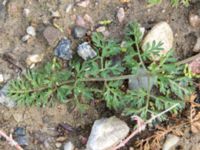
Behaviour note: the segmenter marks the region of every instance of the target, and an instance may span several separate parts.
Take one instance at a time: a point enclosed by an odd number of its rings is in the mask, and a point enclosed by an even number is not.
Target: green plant
[[[15,80],[10,83],[8,94],[16,100],[19,104],[32,105],[36,103],[39,106],[45,106],[52,103],[56,99],[62,102],[70,102],[76,107],[83,111],[86,109],[90,101],[96,99],[96,98],[104,100],[109,108],[122,112],[126,115],[139,115],[143,118],[148,118],[152,115],[155,115],[171,106],[175,103],[180,103],[183,108],[184,104],[184,96],[189,95],[191,90],[189,86],[190,81],[189,77],[185,77],[183,72],[184,66],[174,64],[177,60],[173,57],[171,52],[162,56],[159,62],[151,61],[150,56],[152,55],[158,55],[162,48],[162,43],[150,43],[146,45],[146,50],[141,53],[140,45],[142,38],[139,25],[136,23],[131,23],[126,30],[124,40],[121,45],[118,41],[110,39],[105,39],[101,33],[93,33],[92,38],[92,43],[98,54],[96,58],[85,61],[81,61],[79,57],[76,57],[69,62],[69,66],[67,68],[63,68],[60,62],[55,58],[49,63],[40,69],[29,71],[19,79]],[[127,80],[135,77],[139,78],[144,77],[148,79],[148,88],[146,89],[142,87],[134,90],[129,90],[126,83]],[[114,58],[117,56],[122,58],[116,62]],[[154,84],[153,89],[149,86],[151,81]],[[145,74],[140,74],[141,67],[145,72]],[[178,108],[172,110],[175,114],[179,109]]]
[[[171,0],[171,2],[172,6],[173,6],[177,7],[179,4],[183,4],[185,6],[189,6],[190,0]],[[162,2],[162,0],[148,0],[148,2],[151,6],[156,5]]]

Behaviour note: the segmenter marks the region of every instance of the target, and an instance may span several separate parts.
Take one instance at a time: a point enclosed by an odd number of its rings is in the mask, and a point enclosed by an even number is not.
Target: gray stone
[[[19,127],[17,127],[14,131],[14,135],[17,136],[25,136],[26,135],[26,131],[25,128]]]
[[[17,127],[14,132],[14,138],[19,145],[23,146],[27,146],[28,144],[28,137],[27,137],[25,128],[19,127]]]
[[[65,60],[69,60],[72,59],[72,52],[70,48],[71,48],[71,42],[67,39],[62,39],[59,43],[55,49],[54,53],[55,55],[56,56]]]
[[[149,74],[142,68],[140,70],[139,68],[137,75],[134,77],[130,78],[128,83],[130,91],[131,90],[138,90],[142,88],[147,91],[148,89],[151,90],[154,84],[155,86],[157,78],[154,76],[147,75]]]
[[[147,44],[152,44],[154,40],[157,43],[161,42],[163,43],[162,47],[164,49],[160,51],[158,56],[152,55],[152,60],[159,60],[161,56],[166,54],[167,52],[173,48],[173,42],[174,38],[173,36],[173,32],[171,28],[167,22],[161,22],[157,24],[156,24],[144,38],[143,42],[142,43],[142,48],[144,51],[147,50]]]
[[[4,85],[4,86],[0,91],[0,104],[1,104],[9,108],[12,108],[16,106],[16,102],[9,97],[7,96],[8,84]]]
[[[85,42],[83,43],[78,46],[78,50],[77,51],[78,55],[84,59],[85,60],[87,60],[89,58],[94,58],[97,54],[92,48],[89,44],[88,42]]]
[[[106,150],[118,144],[127,136],[129,132],[129,128],[126,123],[122,121],[114,116],[113,117],[101,119],[95,121],[90,135],[87,143],[86,148],[88,150]]]
[[[65,143],[62,149],[63,150],[74,150],[75,148],[75,147],[71,141],[70,141],[66,143]]]
[[[18,144],[22,146],[27,146],[28,144],[28,137],[26,136],[17,136],[19,137],[15,137],[17,138],[15,139]]]
[[[172,134],[168,135],[164,144],[162,150],[169,150],[179,142],[180,138],[174,135],[170,135]]]
[[[49,27],[46,27],[43,33],[43,35],[47,41],[50,46],[55,46],[61,37],[61,32],[57,29],[51,26],[47,26]]]
[[[79,26],[75,26],[73,29],[73,33],[72,31],[73,35],[73,36],[76,40],[77,39],[84,37],[86,35],[87,29]]]

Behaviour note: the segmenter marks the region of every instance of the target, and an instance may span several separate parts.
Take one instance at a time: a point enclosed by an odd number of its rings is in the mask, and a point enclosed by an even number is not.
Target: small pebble
[[[90,4],[90,0],[82,0],[76,4],[78,5],[76,6],[84,7],[85,8]]]
[[[71,4],[70,4],[66,7],[65,12],[68,13],[72,10],[73,6],[72,2]]]
[[[46,27],[43,33],[43,35],[47,41],[50,46],[55,46],[61,37],[61,32],[57,29],[51,26],[47,26],[49,27]]]
[[[30,39],[30,35],[28,34],[27,34],[23,36],[21,40],[24,42],[28,41]]]
[[[72,59],[72,52],[70,48],[71,48],[71,42],[67,39],[62,39],[57,46],[54,51],[55,56],[56,56],[65,60],[69,60]]]
[[[32,54],[34,55],[29,55],[26,60],[26,64],[29,66],[32,66],[30,65],[35,64],[41,62],[43,59],[43,54]]]
[[[190,25],[194,28],[200,28],[200,1],[196,1],[195,3],[191,3],[190,8],[189,17],[189,21]]]
[[[16,142],[20,145],[23,146],[27,146],[28,144],[28,137],[26,136],[19,136],[15,138]]]
[[[96,31],[97,32],[101,32],[101,33],[105,32],[106,28],[105,26],[101,26],[97,28]]]
[[[70,141],[66,143],[65,143],[63,147],[63,150],[74,150],[75,148],[75,147],[71,141]]]
[[[3,74],[0,74],[0,84],[4,82],[4,78]]]
[[[28,145],[28,137],[27,137],[25,128],[19,127],[17,127],[14,131],[13,136],[16,141],[19,145],[24,146]]]
[[[59,142],[63,142],[68,138],[65,136],[61,136],[57,138],[56,141]]]
[[[77,17],[76,15],[76,20],[75,21],[76,25],[84,28],[86,27],[85,19],[84,21],[83,17],[78,15]]]
[[[7,94],[8,88],[8,84],[4,85],[4,86],[0,91],[0,104],[1,104],[9,108],[12,108],[16,106],[16,102],[8,97]]]
[[[200,37],[196,39],[198,40],[197,41],[194,47],[193,51],[195,52],[199,52],[200,50]]]
[[[27,27],[26,31],[29,35],[34,36],[36,36],[36,32],[34,27],[32,26],[28,26],[30,27]]]
[[[55,144],[57,148],[59,148],[63,145],[62,144],[57,142],[56,144]]]
[[[51,15],[52,17],[56,17],[59,18],[61,16],[59,11],[54,11],[50,12],[53,13]]]
[[[26,131],[25,128],[21,127],[17,127],[14,131],[14,135],[17,136],[22,136],[26,135]]]
[[[162,150],[169,150],[179,142],[180,138],[174,135],[170,135],[172,134],[168,135],[164,144]]]
[[[121,9],[120,7],[117,13],[117,17],[119,22],[122,23],[125,17],[125,13],[124,8],[121,7]]]
[[[83,43],[78,46],[78,50],[77,51],[78,55],[84,59],[85,60],[87,60],[89,58],[94,58],[97,54],[87,42],[85,42]]]
[[[73,29],[72,34],[73,32],[73,37],[76,39],[84,37],[86,35],[87,29],[79,26],[75,26]]]
[[[189,68],[193,74],[198,75],[200,75],[200,58],[196,58],[198,59],[191,60],[193,61],[189,63]]]
[[[91,24],[92,25],[94,25],[94,22],[91,16],[87,14],[85,14],[83,18],[85,19],[83,20],[85,20]]]
[[[189,17],[189,21],[191,26],[195,28],[200,27],[200,16],[195,14],[190,14]]]
[[[28,17],[30,13],[30,9],[26,8],[23,10],[23,15],[26,17]]]

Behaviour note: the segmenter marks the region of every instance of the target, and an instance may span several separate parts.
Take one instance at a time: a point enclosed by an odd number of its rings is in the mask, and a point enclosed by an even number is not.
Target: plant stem
[[[97,82],[110,81],[121,80],[125,80],[131,78],[136,77],[136,75],[123,75],[121,76],[117,76],[105,78],[90,78],[80,79],[77,81],[83,82]],[[43,91],[49,88],[51,88],[53,87],[48,85],[44,85],[40,88],[35,88],[28,90],[23,90],[11,92],[11,94],[13,93],[20,94],[25,93],[38,92]],[[64,81],[56,85],[56,87],[59,87],[64,85],[67,84],[76,82],[76,80],[73,79],[71,80]]]
[[[138,55],[140,61],[144,69],[147,70],[141,56],[139,46],[136,42],[136,48]]]

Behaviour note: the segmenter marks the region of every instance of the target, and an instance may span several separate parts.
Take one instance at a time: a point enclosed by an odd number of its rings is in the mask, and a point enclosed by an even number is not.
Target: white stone
[[[123,7],[119,8],[119,9],[117,13],[117,17],[119,22],[122,23],[125,17],[125,12]]]
[[[34,27],[32,26],[28,26],[26,30],[27,34],[31,35],[32,36],[36,36],[36,32]]]
[[[28,66],[32,66],[30,65],[35,64],[42,61],[43,59],[43,54],[34,54],[29,56],[28,56],[26,60],[26,63]]]
[[[199,52],[200,50],[200,38],[198,38],[193,50],[195,52]]]
[[[86,150],[105,150],[109,149],[118,144],[127,136],[129,132],[129,128],[126,123],[122,121],[114,116],[113,117],[101,119],[95,121],[90,135],[86,146]]]
[[[68,13],[72,10],[73,6],[72,2],[71,4],[70,4],[66,7],[65,12]]]
[[[100,33],[105,32],[106,28],[105,26],[101,26],[97,28],[96,31],[97,32],[102,32]]]
[[[169,150],[179,142],[180,138],[174,135],[171,134],[170,133],[167,137],[162,149],[163,150]]]
[[[29,36],[31,35],[27,34],[23,36],[21,40],[24,42],[25,42],[31,37]]]
[[[57,143],[55,144],[57,148],[59,148],[63,145],[61,143]]]
[[[75,148],[72,142],[70,141],[64,144],[64,148],[62,149],[67,150],[74,150]]]
[[[152,44],[154,40],[156,43],[161,42],[163,43],[162,47],[164,49],[160,51],[159,56],[153,56],[152,54],[152,59],[157,60],[159,60],[161,56],[165,54],[170,50],[173,48],[173,42],[174,38],[173,36],[173,32],[171,28],[167,22],[161,22],[157,24],[156,24],[145,37],[142,43],[142,49],[145,50],[146,50],[147,43]]]
[[[30,9],[26,8],[23,10],[23,15],[26,17],[28,17],[30,13]]]
[[[4,82],[4,78],[3,74],[0,74],[0,83],[3,83]]]

